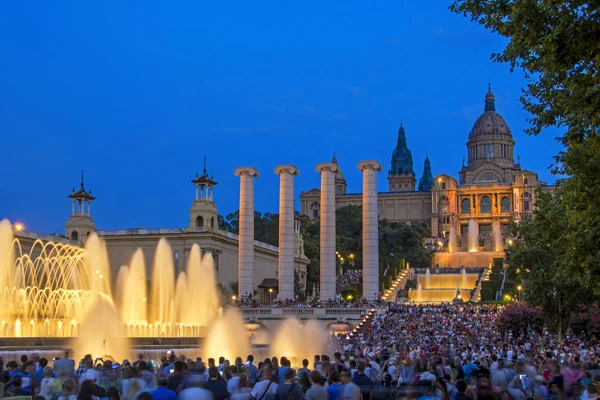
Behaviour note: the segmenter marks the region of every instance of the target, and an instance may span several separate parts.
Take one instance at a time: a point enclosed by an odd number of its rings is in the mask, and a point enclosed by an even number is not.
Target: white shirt
[[[93,369],[87,369],[81,376],[79,379],[79,382],[82,382],[86,380],[91,380],[97,383],[99,383],[101,378],[100,374],[97,370]]]
[[[196,387],[191,387],[180,391],[177,397],[178,400],[213,400],[214,396],[211,392],[205,389]]]
[[[361,398],[361,392],[359,387],[355,384],[351,382],[350,383],[344,384],[343,397],[344,400],[360,400]]]
[[[239,376],[235,376],[228,380],[227,385],[227,391],[231,394],[238,388],[239,384]]]
[[[260,382],[256,383],[251,392],[252,397],[256,399],[260,399],[266,391],[268,385],[269,387],[267,394],[275,394],[277,390],[278,386],[276,383],[273,383],[269,386],[269,383],[272,381],[268,380],[261,380]]]

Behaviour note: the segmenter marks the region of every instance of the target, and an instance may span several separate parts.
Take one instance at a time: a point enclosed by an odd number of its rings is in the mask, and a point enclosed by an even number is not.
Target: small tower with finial
[[[87,191],[85,188],[84,179],[84,172],[82,169],[80,187],[78,191],[73,188],[72,193],[67,196],[72,200],[72,212],[65,225],[67,238],[72,240],[84,242],[91,232],[96,231],[94,220],[91,216],[91,202],[96,199],[92,194],[91,190]]]
[[[217,184],[213,177],[208,175],[207,170],[207,159],[205,155],[203,173],[200,177],[196,172],[196,177],[191,182],[195,184],[196,191],[195,198],[190,209],[190,221],[188,231],[193,232],[207,232],[218,231],[218,213],[214,199],[214,188]]]
[[[332,163],[338,166],[338,170],[336,171],[335,180],[335,191],[336,195],[345,195],[346,193],[347,183],[343,174],[340,168],[339,167],[335,149],[334,150],[334,151],[332,159]]]

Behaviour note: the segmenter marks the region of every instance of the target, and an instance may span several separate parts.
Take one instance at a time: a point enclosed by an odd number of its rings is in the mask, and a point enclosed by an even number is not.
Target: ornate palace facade
[[[514,141],[510,129],[502,117],[496,111],[494,95],[489,89],[485,99],[484,111],[474,124],[467,143],[468,163],[459,170],[459,180],[445,173],[433,178],[429,158],[425,158],[423,172],[418,184],[413,168],[412,154],[407,145],[404,126],[399,127],[397,144],[392,154],[391,167],[388,173],[389,191],[378,193],[378,203],[379,217],[390,221],[407,223],[426,222],[431,226],[433,237],[446,237],[452,226],[460,236],[466,235],[470,219],[475,219],[481,237],[491,236],[493,222],[498,221],[504,230],[511,219],[518,221],[532,216],[535,199],[535,189],[552,190],[553,186],[549,186],[539,181],[536,173],[521,168],[520,160],[514,162]],[[301,213],[312,219],[320,217],[320,190],[315,188],[300,194]],[[336,177],[336,206],[360,205],[362,201],[361,193],[348,194],[345,177],[340,170]],[[332,162],[338,164],[335,154]]]

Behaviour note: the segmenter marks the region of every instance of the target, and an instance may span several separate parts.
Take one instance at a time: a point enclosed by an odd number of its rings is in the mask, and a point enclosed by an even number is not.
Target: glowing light
[[[269,293],[272,293],[273,291],[273,289],[271,288],[269,288]]]
[[[349,256],[350,258],[354,258],[354,254],[350,254]]]
[[[237,296],[236,295],[232,295],[232,299],[234,302],[237,298]]]
[[[522,286],[520,284],[518,287],[518,290],[522,290]]]
[[[14,230],[18,232],[20,232],[24,230],[24,225],[22,223],[18,222],[14,225]]]

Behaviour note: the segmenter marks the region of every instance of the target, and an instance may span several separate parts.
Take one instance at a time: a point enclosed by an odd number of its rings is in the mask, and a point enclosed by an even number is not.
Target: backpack
[[[285,400],[301,400],[303,399],[296,389],[296,383],[293,383],[287,393],[285,397]]]

